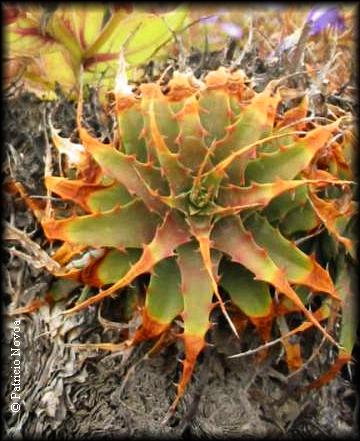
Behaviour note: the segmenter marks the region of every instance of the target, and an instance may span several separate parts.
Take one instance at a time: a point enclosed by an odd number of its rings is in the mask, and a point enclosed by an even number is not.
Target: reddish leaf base
[[[270,340],[273,321],[274,317],[273,313],[271,313],[265,317],[253,318],[249,318],[255,327],[263,342],[266,343]],[[264,348],[264,349],[258,352],[255,359],[258,364],[262,363],[268,355],[268,348]]]
[[[286,339],[283,343],[285,349],[286,355],[287,365],[290,372],[295,371],[301,368],[303,364],[302,358],[301,355],[301,348],[299,343],[291,343]]]
[[[142,314],[142,324],[140,328],[138,328],[132,340],[132,344],[136,344],[159,336],[161,334],[167,329],[169,325],[160,323],[150,317],[145,308],[144,307]]]
[[[349,362],[351,359],[351,355],[346,353],[341,353],[335,363],[333,364],[327,372],[322,375],[316,380],[306,387],[307,390],[310,390],[319,388],[333,380],[339,373],[345,364]]]

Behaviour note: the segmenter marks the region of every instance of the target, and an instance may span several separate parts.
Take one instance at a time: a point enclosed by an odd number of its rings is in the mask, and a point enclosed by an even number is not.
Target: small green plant
[[[118,76],[115,91],[115,111],[118,127],[112,142],[104,143],[92,136],[82,123],[82,96],[79,102],[77,120],[80,144],[73,144],[52,128],[54,144],[69,156],[72,164],[72,178],[48,176],[45,181],[48,190],[76,204],[83,213],[60,219],[55,211],[41,220],[48,240],[59,240],[64,243],[54,256],[63,266],[56,275],[100,289],[99,293],[79,302],[64,314],[72,314],[111,295],[132,296],[129,285],[145,274],[150,274],[142,316],[142,322],[129,344],[157,338],[168,331],[177,317],[182,319],[185,357],[174,408],[191,377],[195,363],[205,344],[212,308],[220,307],[233,332],[240,337],[236,317],[237,311],[256,327],[264,342],[269,341],[274,323],[278,324],[289,368],[293,370],[302,366],[300,344],[291,342],[289,337],[314,326],[333,344],[341,348],[334,373],[351,358],[355,318],[347,319],[352,312],[345,260],[354,256],[353,242],[347,235],[355,208],[351,188],[353,176],[350,165],[353,139],[350,130],[342,127],[345,117],[335,117],[326,124],[307,117],[307,98],[282,113],[279,106],[283,101],[281,81],[271,81],[260,94],[253,90],[242,72],[219,68],[200,81],[190,73],[175,73],[164,91],[159,83],[141,84],[135,91],[129,86],[123,68]],[[342,263],[334,277],[312,256],[303,251],[300,242],[323,229],[328,232],[328,239],[341,246]],[[333,315],[335,310],[343,313],[341,344],[320,323]],[[285,317],[295,311],[303,317],[303,323],[289,332]],[[311,293],[316,293],[320,303],[316,310],[311,310]],[[83,256],[82,265],[68,265],[79,252]],[[322,384],[332,376],[327,373],[317,384]]]

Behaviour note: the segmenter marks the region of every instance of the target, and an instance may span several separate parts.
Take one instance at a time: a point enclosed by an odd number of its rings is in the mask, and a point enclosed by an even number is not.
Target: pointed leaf
[[[211,309],[213,292],[214,292],[211,279],[205,267],[203,260],[196,242],[192,242],[178,248],[178,263],[181,275],[181,290],[183,297],[184,307],[184,311],[182,316],[184,321],[184,335],[196,335],[203,338],[209,327],[209,316]],[[213,271],[217,272],[216,266]]]
[[[142,106],[144,113],[144,117],[146,132],[146,136],[148,140],[147,144],[151,146],[161,166],[165,177],[168,182],[173,195],[177,195],[187,190],[191,187],[191,179],[189,170],[181,164],[178,158],[178,154],[173,153],[166,144],[166,140],[160,131],[158,126],[157,119],[162,117],[160,113],[155,113],[155,103],[159,104],[159,102],[166,106],[166,99],[160,89],[160,85],[152,83],[150,84],[143,84],[141,88],[142,96]],[[162,106],[158,104],[158,112]]]
[[[252,232],[257,243],[264,248],[277,266],[284,269],[287,279],[292,283],[301,284],[307,286],[316,291],[320,291],[328,293],[336,298],[339,298],[335,293],[335,288],[328,272],[317,263],[314,258],[311,258],[303,252],[292,242],[284,238],[279,231],[271,226],[265,218],[257,214],[253,214],[245,223],[245,227]]]
[[[171,211],[166,214],[164,221],[161,226],[157,228],[155,235],[151,243],[147,245],[143,248],[143,252],[140,258],[121,279],[109,288],[92,297],[84,302],[66,311],[64,314],[70,314],[84,308],[89,305],[99,301],[131,283],[135,278],[144,273],[151,271],[154,266],[163,259],[174,255],[174,250],[180,245],[189,241],[191,237],[186,224],[182,217],[175,212]]]
[[[81,180],[70,180],[58,177],[49,176],[45,178],[46,187],[53,192],[59,195],[64,199],[71,200],[80,205],[85,211],[90,212],[108,211],[114,208],[118,205],[124,205],[130,202],[132,199],[126,188],[119,184],[106,185],[100,184],[89,184],[85,183]]]
[[[227,207],[236,207],[258,205],[264,207],[269,204],[272,199],[287,191],[296,189],[296,188],[309,183],[317,184],[321,185],[323,181],[309,180],[294,180],[286,181],[278,178],[275,182],[263,184],[253,183],[248,187],[240,187],[230,184],[228,186],[220,187],[217,202]]]
[[[121,208],[115,208],[111,211],[83,216],[75,217],[63,220],[44,220],[42,224],[46,235],[48,239],[58,239],[82,245],[96,247],[140,247],[151,240],[155,233],[158,217],[148,211],[141,201],[136,200]]]
[[[163,260],[156,265],[151,276],[149,286],[146,295],[145,307],[142,313],[142,323],[140,328],[136,332],[133,339],[133,343],[137,343],[141,341],[156,337],[166,330],[170,325],[175,317],[179,315],[183,309],[183,301],[180,288],[180,272],[175,260],[176,259],[170,258]]]
[[[252,99],[251,103],[243,109],[238,119],[233,125],[226,128],[227,135],[221,140],[217,144],[214,155],[218,162],[226,158],[235,151],[240,150],[247,145],[252,143],[266,136],[272,128],[274,120],[277,105],[280,99],[279,95],[272,96],[272,91],[270,86]]]
[[[178,267],[174,258],[169,258],[161,261],[155,266],[151,276],[149,286],[146,295],[145,307],[142,316],[142,325],[135,334],[133,341],[137,342],[153,338],[162,333],[183,310],[183,301],[180,286],[180,273]]]
[[[100,166],[106,175],[115,179],[121,184],[126,187],[130,194],[135,194],[139,196],[150,210],[154,210],[159,212],[163,212],[164,208],[161,202],[153,197],[149,192],[136,171],[138,165],[139,170],[142,170],[141,163],[137,163],[134,157],[126,155],[117,150],[110,144],[104,144],[94,138],[82,127],[78,125],[81,140],[85,148],[93,157]]]
[[[198,244],[194,242],[181,246],[178,250],[178,260],[181,276],[181,291],[183,296],[184,308],[182,316],[184,323],[184,332],[183,336],[185,349],[185,359],[183,362],[183,369],[181,378],[178,385],[176,403],[182,395],[186,386],[190,379],[198,356],[205,344],[205,335],[210,325],[209,321],[209,317],[212,306],[213,287],[211,279],[206,269],[201,255],[198,248]],[[216,273],[217,266],[211,269]]]
[[[233,261],[238,262],[255,274],[257,280],[261,280],[271,284],[287,297],[303,312],[307,319],[315,325],[326,337],[330,341],[335,345],[337,345],[336,341],[323,329],[312,313],[308,311],[296,293],[290,286],[282,269],[278,268],[265,250],[255,243],[252,234],[245,230],[239,217],[233,216],[229,216],[218,221],[215,225],[212,236],[213,242],[213,247],[230,255]]]
[[[263,282],[254,280],[254,275],[243,267],[243,266],[236,263],[223,260],[220,265],[221,283],[220,281],[221,286],[227,290],[234,304],[240,308],[244,313],[250,317],[265,317],[271,312],[272,299],[269,290],[269,285]]]
[[[133,101],[132,106],[124,109],[117,109],[117,114],[118,128],[120,136],[122,150],[128,155],[135,155],[135,156],[139,162],[146,162],[147,158],[146,145],[143,134],[144,124],[143,116],[141,112],[139,103]]]
[[[281,194],[272,200],[269,205],[265,208],[263,212],[266,216],[269,221],[272,222],[282,220],[290,210],[306,203],[308,196],[308,189],[306,185],[300,186],[292,191]]]
[[[213,72],[209,72],[205,78],[206,89],[200,92],[199,101],[201,124],[208,133],[206,137],[208,148],[214,140],[220,140],[224,138],[226,134],[226,128],[233,122],[234,114],[231,108],[228,90],[229,90],[229,73],[222,67]]]
[[[263,92],[254,97],[249,105],[243,109],[237,121],[230,126],[226,127],[227,135],[221,140],[216,143],[216,148],[214,152],[214,157],[217,163],[229,158],[230,154],[241,150],[248,145],[253,143],[267,136],[270,132],[273,126],[277,106],[281,97],[277,93],[272,97],[272,86],[270,85]],[[243,154],[243,158],[235,157],[227,167],[226,173],[234,183],[242,182],[247,159],[251,153],[247,155]]]
[[[116,249],[108,250],[105,255],[81,271],[81,279],[84,284],[97,287],[101,287],[104,285],[115,283],[127,273],[131,267],[139,258],[142,250],[134,248],[129,248],[125,251],[120,251]]]
[[[314,193],[312,192],[310,196],[312,205],[320,219],[321,219],[328,230],[336,239],[344,245],[346,249],[355,260],[356,253],[354,245],[351,240],[343,235],[344,230],[355,210],[356,206],[355,202],[350,202],[346,206],[339,209],[336,205],[338,201],[337,200],[331,201],[326,201],[320,198]]]
[[[186,99],[183,107],[181,111],[177,113],[176,118],[179,123],[180,132],[178,137],[179,141],[179,161],[186,167],[192,169],[194,173],[198,170],[204,159],[207,152],[207,147],[205,143],[205,134],[206,132],[201,123],[199,113],[199,104],[195,94]]]
[[[190,222],[191,227],[191,231],[193,235],[199,243],[199,250],[202,257],[204,266],[210,278],[212,285],[214,293],[219,303],[221,310],[229,324],[230,327],[236,336],[239,337],[235,326],[231,320],[227,312],[223,301],[219,292],[218,285],[218,276],[213,271],[213,263],[216,256],[216,252],[214,249],[212,252],[213,256],[211,258],[211,242],[209,237],[211,232],[210,217],[205,218],[205,222],[198,220],[194,215]],[[218,258],[220,259],[220,254],[217,254]]]
[[[161,323],[170,324],[175,317],[180,314],[183,308],[183,300],[180,287],[180,273],[178,267],[174,258],[169,258],[163,260],[156,265],[152,274],[146,296],[146,300],[145,307],[149,316],[153,319]]]
[[[278,178],[289,180],[298,175],[302,170],[306,168],[317,152],[323,147],[330,138],[333,132],[338,125],[338,122],[324,126],[320,126],[312,130],[304,137],[297,140],[291,147],[284,147],[281,151],[264,155],[258,159],[251,161],[248,165],[245,172],[246,182],[255,181],[259,183],[269,183]]]
[[[291,237],[294,233],[305,232],[310,233],[320,226],[321,222],[319,218],[313,208],[308,199],[306,202],[290,210],[283,219],[280,224],[280,229],[282,233],[286,236]]]

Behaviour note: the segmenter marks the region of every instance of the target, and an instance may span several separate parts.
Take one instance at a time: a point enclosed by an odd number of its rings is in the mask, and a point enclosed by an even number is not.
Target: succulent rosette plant
[[[300,343],[291,342],[290,336],[315,327],[333,344],[341,348],[338,369],[351,358],[354,320],[343,322],[341,340],[321,323],[339,310],[348,315],[350,310],[345,265],[336,280],[316,258],[302,249],[300,242],[324,228],[349,258],[354,258],[353,243],[349,235],[349,225],[356,207],[352,197],[353,173],[350,166],[353,138],[344,116],[327,120],[308,117],[308,102],[306,97],[284,110],[282,80],[271,81],[262,92],[255,92],[243,72],[222,67],[207,74],[203,80],[196,79],[191,72],[176,72],[165,87],[159,82],[142,84],[133,89],[128,83],[122,63],[114,92],[114,112],[118,127],[111,142],[103,142],[90,133],[82,120],[83,97],[79,101],[77,119],[80,142],[76,144],[59,135],[59,131],[52,127],[53,144],[67,156],[71,164],[67,177],[46,176],[46,189],[76,204],[77,214],[69,216],[53,208],[41,221],[47,239],[63,243],[53,256],[61,268],[53,272],[58,276],[100,289],[98,293],[76,304],[64,314],[72,314],[113,295],[126,297],[134,294],[127,288],[146,273],[150,276],[141,313],[142,322],[128,343],[133,344],[165,335],[180,318],[184,331],[177,336],[183,341],[185,355],[174,408],[190,379],[197,359],[206,344],[206,335],[211,325],[212,309],[219,306],[233,332],[241,339],[241,330],[235,317],[239,314],[255,327],[265,343],[270,340],[274,324],[279,324],[289,369],[297,369],[302,364]],[[302,318],[301,324],[290,331],[286,324],[286,316],[295,312]],[[312,292],[318,296],[317,308],[310,309]],[[71,265],[81,255],[82,265]]]

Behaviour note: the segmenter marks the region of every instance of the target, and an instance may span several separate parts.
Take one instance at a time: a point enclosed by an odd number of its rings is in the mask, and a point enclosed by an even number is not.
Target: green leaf
[[[313,208],[310,202],[306,200],[306,203],[294,208],[288,212],[280,224],[280,228],[283,234],[289,237],[295,233],[304,232],[311,232],[320,225],[320,221]]]
[[[269,204],[272,200],[282,193],[290,190],[294,191],[297,187],[306,186],[306,181],[298,180],[285,181],[283,180],[274,181],[276,182],[263,184],[253,183],[248,187],[239,187],[231,184],[220,188],[217,202],[227,207],[234,207],[249,206],[257,204],[263,207]]]
[[[157,227],[153,240],[147,245],[143,246],[143,251],[140,258],[129,270],[122,278],[109,288],[92,297],[86,301],[66,311],[69,314],[78,311],[91,304],[95,303],[112,294],[118,290],[130,284],[134,279],[140,275],[151,271],[156,264],[162,260],[174,255],[174,251],[179,246],[189,241],[191,236],[187,225],[182,217],[174,211],[170,211],[166,215],[161,225]]]
[[[336,127],[335,123],[325,126],[321,126],[311,131],[303,138],[301,138],[291,146],[283,147],[279,152],[264,154],[258,159],[252,160],[248,165],[245,172],[246,182],[254,181],[260,183],[268,183],[272,182],[277,178],[291,180],[307,167],[313,157],[326,143],[330,139],[332,132]]]
[[[173,195],[177,195],[187,190],[191,187],[191,182],[190,171],[182,164],[178,161],[178,155],[172,152],[167,144],[167,140],[163,133],[159,130],[158,120],[161,120],[161,111],[162,107],[166,108],[167,104],[162,92],[159,84],[152,83],[143,85],[142,90],[142,109],[144,113],[144,118],[149,155],[153,156],[152,160],[157,159],[159,163]]]
[[[199,114],[199,104],[195,95],[193,95],[185,99],[184,105],[181,111],[177,113],[176,118],[179,124],[180,131],[179,136],[180,141],[179,150],[179,161],[186,167],[196,172],[199,168],[203,161],[207,152],[207,147],[205,143],[205,132],[201,122]]]
[[[168,13],[162,14],[152,14],[135,10],[131,15],[121,9],[114,13],[103,28],[103,22],[108,9],[107,5],[60,5],[46,22],[45,10],[35,7],[25,9],[26,13],[25,17],[21,16],[5,29],[6,44],[12,57],[35,57],[30,63],[25,73],[26,82],[40,95],[45,93],[54,95],[55,80],[68,92],[73,92],[77,89],[81,63],[85,69],[83,77],[84,84],[95,84],[101,82],[102,88],[109,89],[113,87],[118,65],[118,56],[126,41],[125,55],[129,64],[136,65],[146,62],[157,48],[173,38],[171,30],[178,30],[187,16],[187,9],[181,6]]]
[[[355,282],[357,277],[354,270],[349,264],[343,266],[337,278],[336,285],[343,302],[342,309],[341,329],[340,338],[340,343],[348,354],[351,354],[357,338],[356,332],[358,327],[357,300],[355,290]]]
[[[270,312],[272,300],[269,290],[269,285],[266,283],[254,280],[254,275],[243,267],[243,266],[236,263],[223,260],[220,265],[221,282],[220,283],[228,292],[234,304],[240,308],[244,313],[250,317],[262,317],[267,316]]]
[[[155,169],[151,170],[151,166],[148,167],[138,161],[132,156],[128,156],[117,150],[110,144],[104,144],[91,136],[83,127],[79,127],[80,136],[82,143],[86,149],[100,166],[103,170],[104,174],[115,179],[127,189],[129,193],[138,195],[144,202],[150,210],[154,210],[159,212],[163,212],[164,206],[155,196],[150,193],[146,185],[143,181],[146,175],[141,173],[146,168],[148,173],[152,171],[156,173]],[[151,183],[148,184],[151,188]]]
[[[105,34],[106,38],[100,39],[91,47],[87,50],[86,57],[94,56],[100,54],[118,54],[124,43],[131,34],[132,36],[125,48],[125,55],[126,59],[129,64],[142,64],[153,54],[154,50],[173,36],[169,28],[175,31],[181,26],[187,15],[187,8],[181,6],[170,12],[159,15],[139,11],[125,16],[121,11],[116,12],[112,18],[111,28],[113,32]]]
[[[77,4],[78,5],[64,5],[54,13],[53,17],[49,24],[49,32],[53,34],[57,39],[63,43],[66,48],[67,42],[64,38],[64,28],[66,28],[71,36],[76,39],[81,50],[83,52],[94,43],[102,29],[104,19],[108,9],[106,5],[98,4],[82,4],[81,6]],[[58,31],[54,22],[56,19],[60,21],[60,28]]]
[[[143,163],[147,161],[147,151],[144,137],[141,134],[144,127],[144,120],[139,108],[136,105],[130,108],[118,111],[117,116],[121,142],[121,147],[127,155],[135,154],[136,158]]]
[[[161,261],[155,266],[152,274],[146,296],[146,300],[145,307],[149,316],[154,320],[162,324],[170,324],[174,318],[180,314],[183,308],[183,300],[180,287],[180,273],[178,267],[174,258],[169,258]]]
[[[209,317],[212,307],[212,298],[214,290],[211,278],[206,268],[197,243],[194,241],[178,248],[178,257],[177,261],[180,269],[181,277],[181,290],[184,306],[182,316],[184,324],[184,332],[182,335],[184,343],[185,355],[182,374],[178,386],[176,402],[183,393],[186,385],[189,381],[198,356],[205,344],[205,335],[210,326]],[[216,253],[210,257],[211,261],[213,274],[217,274],[219,261],[218,254]]]
[[[277,266],[284,269],[288,280],[292,283],[301,284],[308,286],[317,291],[323,291],[334,294],[334,287],[328,272],[321,267],[316,261],[305,254],[292,242],[284,238],[278,230],[272,227],[265,218],[257,214],[255,214],[248,218],[244,225],[252,232],[257,243],[265,249]]]
[[[109,250],[104,256],[82,271],[82,280],[89,285],[99,287],[116,282],[124,276],[128,272],[130,268],[139,258],[141,254],[141,249],[129,248],[124,252],[114,249]]]
[[[44,220],[43,225],[45,233],[49,239],[58,239],[86,246],[97,247],[117,247],[121,248],[132,247],[142,247],[144,243],[150,242],[154,235],[158,221],[158,217],[148,211],[143,203],[139,200],[135,200],[122,208],[116,208],[107,212],[81,216],[63,220]]]
[[[231,109],[230,107],[229,96],[224,90],[211,89],[207,89],[200,94],[199,102],[201,123],[205,130],[210,134],[206,137],[208,148],[214,140],[219,140],[225,137],[226,133],[226,128],[230,125],[232,121],[230,117]]]
[[[233,260],[241,264],[257,276],[257,279],[272,283],[276,280],[279,270],[269,256],[266,251],[256,244],[251,234],[245,230],[245,229],[239,216],[229,216],[220,220],[216,223],[211,236],[214,248],[230,255]]]
[[[198,246],[194,241],[178,248],[178,263],[181,275],[181,290],[183,298],[184,306],[183,318],[184,322],[184,333],[204,337],[209,327],[209,316],[212,304],[213,288],[211,280],[209,275],[205,268]]]
[[[293,302],[312,324],[316,326],[333,344],[337,344],[335,340],[322,327],[312,313],[307,310],[299,297],[291,287],[282,269],[278,267],[270,257],[267,251],[259,246],[255,241],[251,233],[247,232],[244,228],[240,218],[235,216],[229,216],[222,219],[215,224],[212,235],[213,247],[225,253],[229,254],[232,260],[241,264],[256,275],[256,280],[260,280],[270,283]]]
[[[106,188],[96,191],[89,195],[87,203],[90,208],[92,212],[103,211],[107,211],[112,209],[119,204],[123,206],[132,201],[132,199],[129,193],[124,186],[118,184],[114,184]]]
[[[292,191],[287,192],[278,196],[270,202],[270,204],[265,208],[263,212],[267,219],[271,222],[282,220],[291,210],[300,205],[304,205],[307,200],[308,196],[308,189],[306,185],[297,188]]]
[[[174,101],[168,96],[163,95],[160,91],[158,87],[148,86],[144,85],[146,98],[142,104],[143,111],[148,112],[151,102],[153,106],[152,111],[155,118],[156,125],[164,140],[168,149],[169,149],[171,153],[175,153],[179,150],[179,146],[177,142],[177,138],[179,134],[179,124],[176,118],[176,114],[183,108],[184,100]],[[152,87],[154,91],[154,95],[152,98],[147,96]],[[147,133],[147,139],[151,142],[152,140],[151,133]],[[172,84],[176,79],[172,79],[169,84]],[[145,118],[148,125],[149,123],[149,118]]]
[[[217,142],[214,156],[217,162],[227,159],[232,152],[240,151],[247,146],[269,135],[273,125],[275,115],[274,111],[279,101],[279,96],[271,96],[270,88],[264,91],[253,98],[250,104],[242,110],[238,119],[235,123],[227,127],[227,133],[225,137]],[[235,158],[227,168],[226,172],[233,183],[242,182],[244,171],[249,157],[253,152],[249,152],[242,157]],[[267,181],[257,181],[260,182],[269,182]]]

